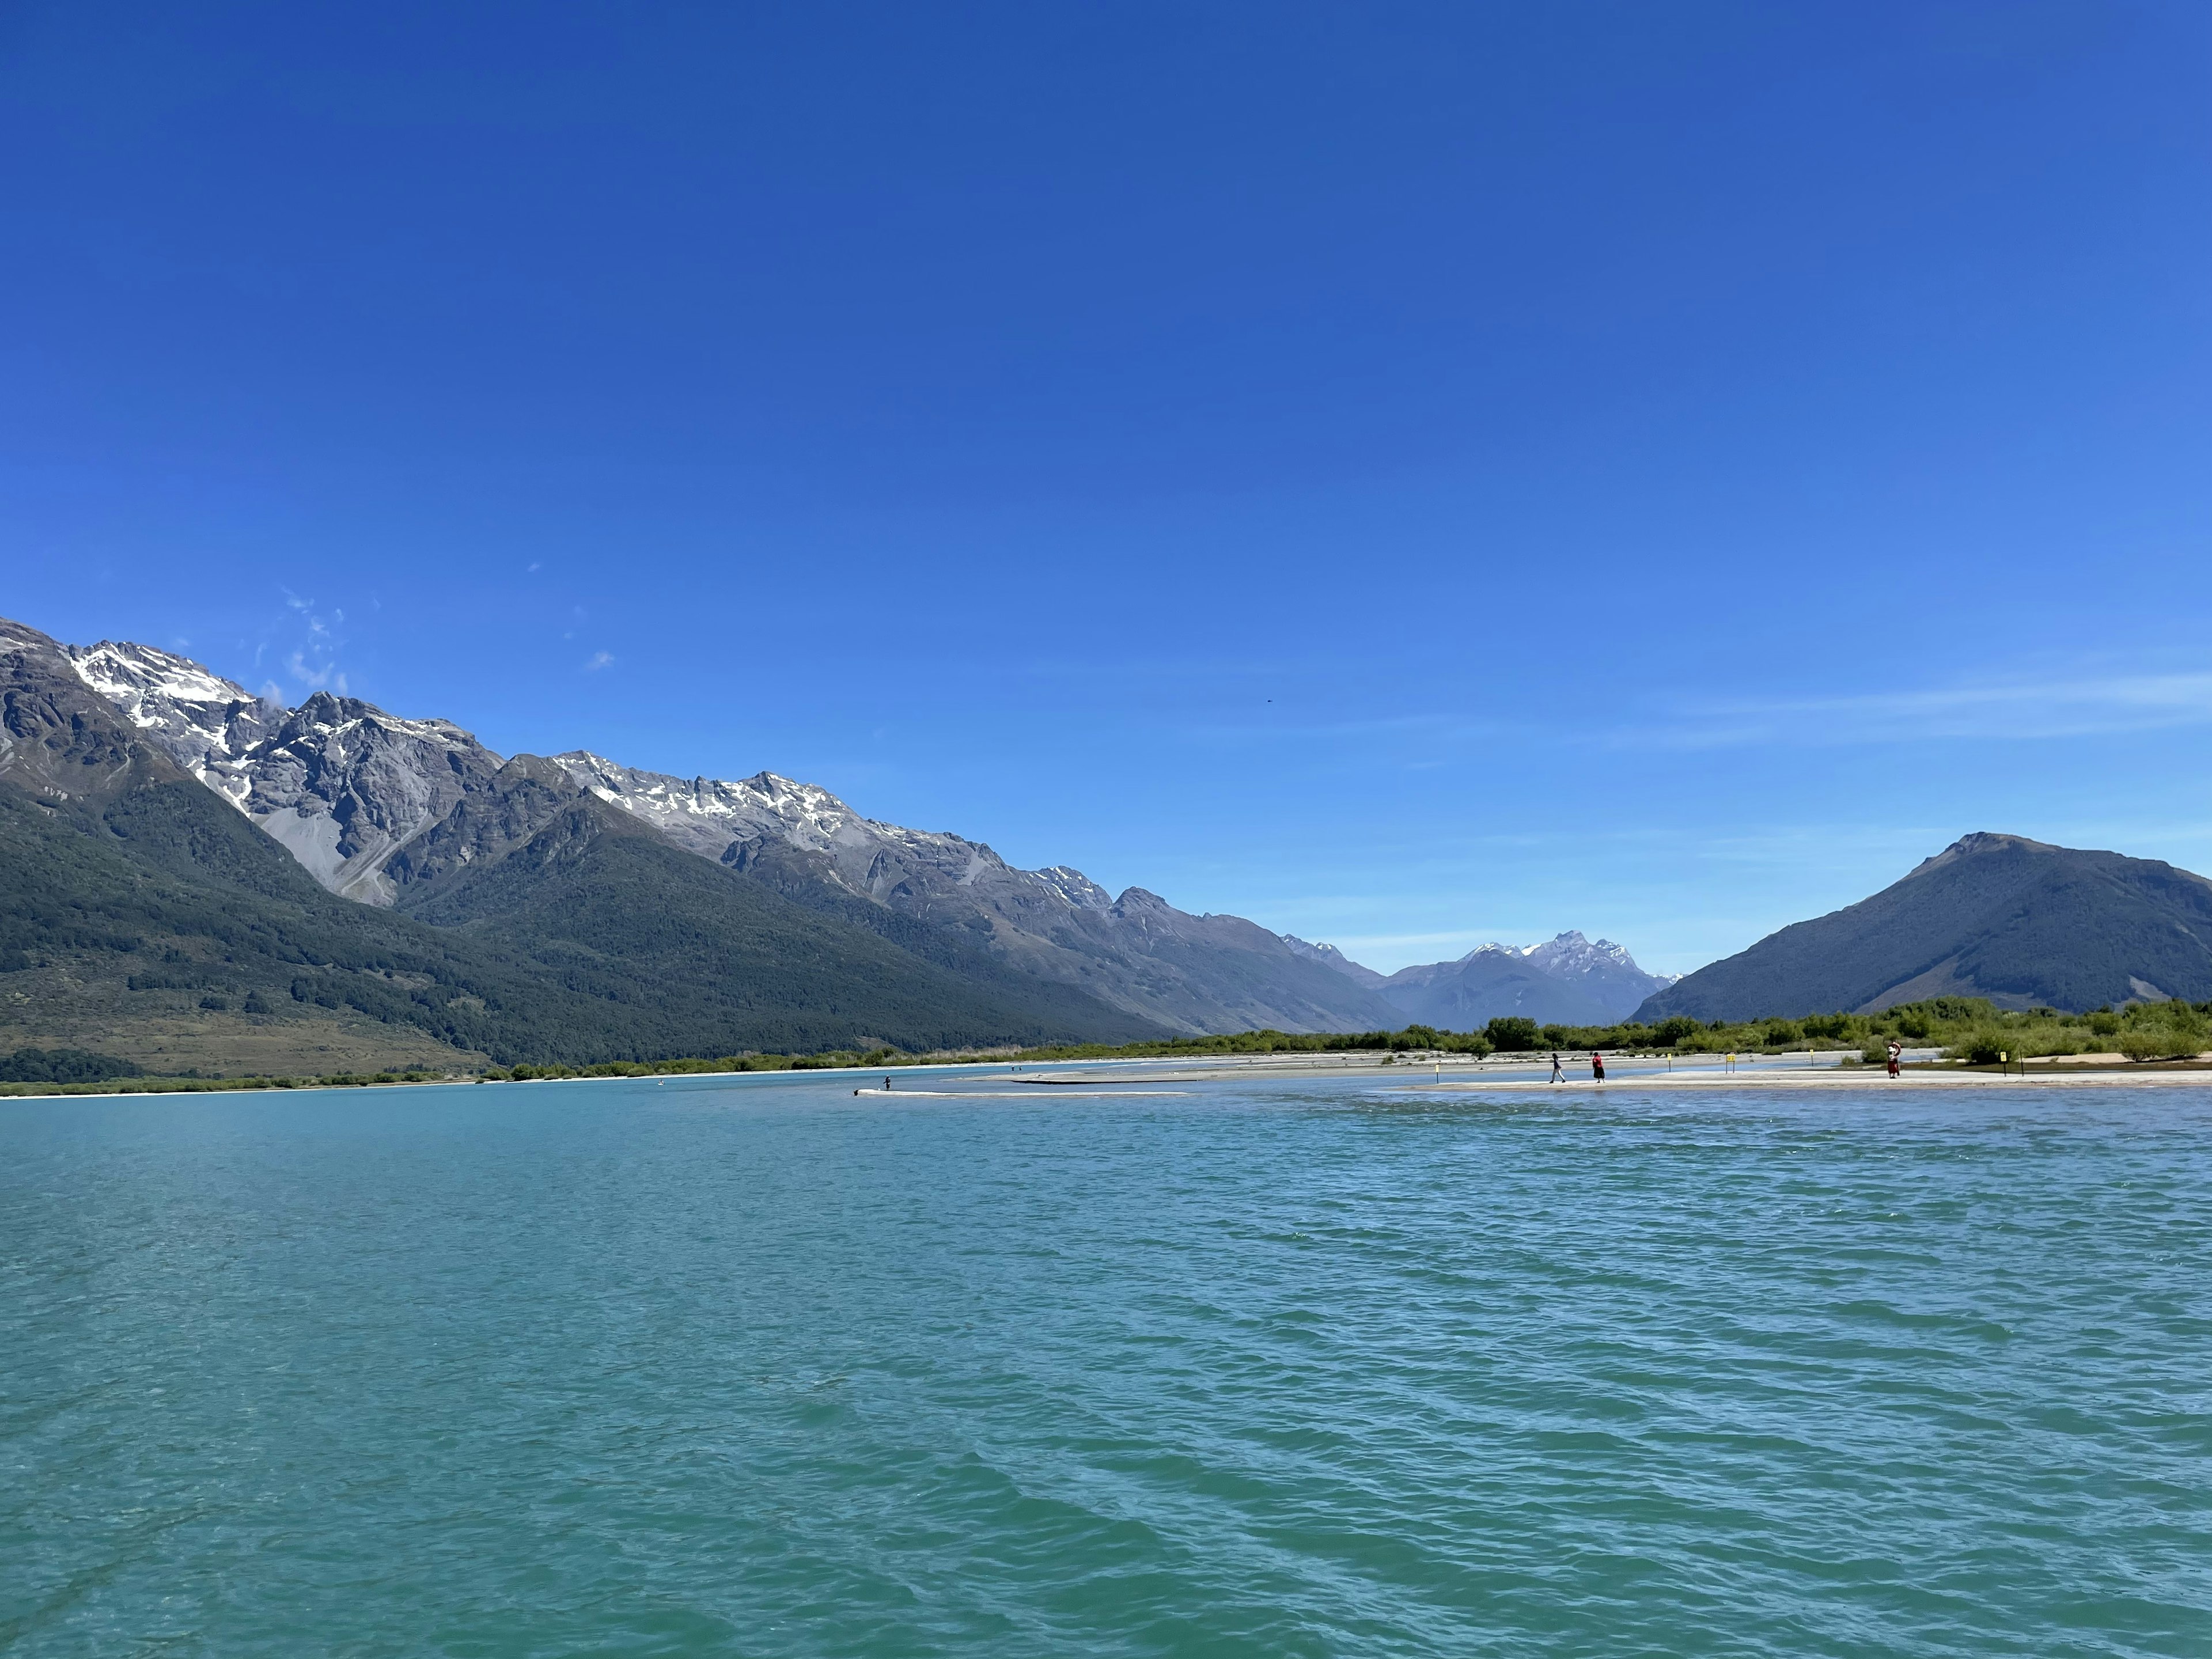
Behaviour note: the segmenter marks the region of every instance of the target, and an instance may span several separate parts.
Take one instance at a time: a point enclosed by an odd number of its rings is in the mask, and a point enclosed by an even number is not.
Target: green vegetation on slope
[[[2014,836],[1970,835],[1880,893],[1825,916],[1791,925],[1654,994],[1636,1013],[1648,1022],[1675,1015],[1731,1021],[1838,1008],[1865,1008],[1891,998],[1990,997],[2014,1005],[2081,1011],[2152,995],[2212,998],[2212,881],[2159,861],[2045,845]]]
[[[984,995],[872,933],[809,912],[702,861],[635,836],[563,849],[578,856],[534,904],[447,928],[337,898],[316,885],[277,845],[198,782],[177,781],[132,790],[104,806],[61,812],[0,785],[0,1031],[23,1039],[67,1030],[142,1030],[158,1022],[223,1024],[251,1030],[319,1020],[375,1023],[453,1050],[513,1062],[582,1064],[761,1048],[795,1051],[892,1042],[907,1048],[1044,1040],[1099,1030]],[[1142,1022],[1117,1021],[1103,1034],[1143,1031]]]

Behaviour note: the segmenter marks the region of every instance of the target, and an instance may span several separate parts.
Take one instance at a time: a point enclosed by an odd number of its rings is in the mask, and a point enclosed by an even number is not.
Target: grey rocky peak
[[[1078,908],[1109,909],[1114,902],[1111,894],[1080,872],[1066,866],[1054,866],[1032,872],[1069,903]]]
[[[690,779],[628,767],[582,750],[552,757],[576,785],[655,826],[672,843],[717,861],[724,861],[733,845],[766,835],[810,851],[826,852],[841,842],[858,846],[867,839],[859,815],[828,791],[764,771],[737,782],[699,777]]]
[[[384,867],[394,854],[447,816],[467,794],[483,788],[502,765],[501,759],[449,720],[400,718],[359,700],[318,691],[237,763],[252,787],[241,806],[325,886],[343,896],[380,905],[391,903],[396,890]]]

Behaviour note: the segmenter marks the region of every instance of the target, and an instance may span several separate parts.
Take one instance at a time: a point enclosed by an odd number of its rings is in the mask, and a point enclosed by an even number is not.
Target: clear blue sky
[[[1340,944],[1384,969],[1576,926],[1680,970],[1874,890],[1965,830],[1999,829],[2212,867],[2212,7],[2200,3],[849,6],[114,6],[81,1],[0,10],[0,610],[73,641],[122,636],[173,646],[289,701],[336,680],[397,712],[454,717],[502,752],[581,747],[687,775],[774,770],[826,784],[864,811]]]

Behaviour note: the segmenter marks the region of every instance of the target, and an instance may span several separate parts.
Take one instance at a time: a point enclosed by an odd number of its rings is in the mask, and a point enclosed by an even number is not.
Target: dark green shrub
[[[1532,1018],[1515,1016],[1493,1018],[1486,1024],[1484,1033],[1497,1052],[1531,1052],[1542,1046],[1538,1026]]]
[[[1952,1057],[1964,1059],[1973,1064],[1994,1064],[1999,1061],[2000,1054],[2011,1052],[2013,1045],[2001,1030],[1992,1027],[1977,1027],[1966,1033],[1947,1051]]]

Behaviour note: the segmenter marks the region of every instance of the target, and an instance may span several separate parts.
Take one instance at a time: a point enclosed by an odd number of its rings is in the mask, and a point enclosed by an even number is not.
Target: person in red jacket
[[[1591,1057],[1594,1080],[1601,1083],[1605,1080],[1605,1070],[1603,1058],[1601,1053],[1594,1051]]]

